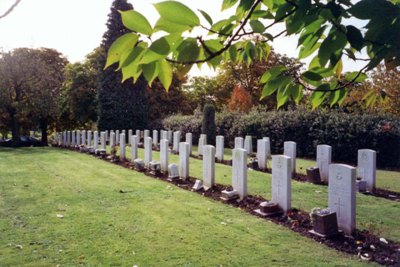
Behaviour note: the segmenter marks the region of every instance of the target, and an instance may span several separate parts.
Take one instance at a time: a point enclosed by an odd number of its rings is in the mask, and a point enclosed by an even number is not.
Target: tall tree
[[[105,32],[101,46],[102,52],[98,59],[99,67],[99,83],[100,85],[98,98],[99,104],[99,115],[98,126],[100,130],[109,129],[125,129],[129,128],[136,129],[145,129],[148,125],[148,105],[147,84],[145,80],[141,75],[134,85],[132,81],[127,79],[121,83],[123,79],[122,73],[115,70],[119,67],[114,65],[104,70],[106,64],[107,52],[115,40],[128,32],[122,25],[120,11],[130,10],[134,7],[125,0],[116,0],[113,1],[107,24],[107,31]]]
[[[288,75],[289,70],[283,66],[270,69],[265,72],[260,80],[263,85],[262,96],[267,97],[277,92],[278,106],[283,105],[290,99],[296,100],[299,94],[313,94],[310,98],[313,108],[318,107],[326,98],[331,106],[341,102],[346,97],[348,86],[366,79],[365,72],[374,68],[383,61],[390,70],[400,66],[400,0],[362,0],[358,1],[344,0],[333,1],[291,0],[223,0],[221,10],[232,9],[234,15],[215,22],[205,11],[195,12],[185,5],[177,1],[162,1],[154,5],[161,17],[153,28],[143,15],[134,11],[122,12],[122,21],[130,32],[116,41],[110,50],[110,62],[121,62],[121,68],[127,77],[138,77],[142,72],[149,82],[158,76],[167,90],[170,86],[172,74],[171,64],[184,64],[189,71],[192,65],[206,63],[213,67],[218,67],[222,61],[230,60],[235,63],[248,63],[267,58],[271,50],[270,43],[283,35],[296,36],[299,49],[299,59],[313,57],[307,69],[294,78]],[[342,58],[349,58],[366,64],[359,70],[341,77],[344,62]],[[158,38],[149,38],[159,31],[169,33]],[[204,36],[199,35],[196,29],[206,29]],[[284,30],[276,34],[273,30],[280,26]],[[364,29],[359,30],[358,24],[365,24]],[[132,57],[121,56],[132,51]],[[200,13],[204,19],[200,20]],[[364,57],[363,51],[367,52]]]

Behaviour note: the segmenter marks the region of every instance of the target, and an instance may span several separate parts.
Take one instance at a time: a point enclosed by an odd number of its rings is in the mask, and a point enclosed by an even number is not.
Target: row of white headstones
[[[332,147],[325,145],[317,145],[317,162],[322,180],[329,183],[328,195],[328,206],[331,211],[336,212],[337,216],[339,229],[350,235],[355,230],[356,206],[356,168],[343,164],[332,164]],[[168,173],[170,178],[188,179],[189,175],[189,158],[192,153],[192,134],[187,132],[185,142],[181,142],[181,131],[176,132],[161,130],[160,144],[158,144],[158,131],[153,130],[153,138],[149,137],[150,131],[146,129],[143,133],[138,129],[135,136],[130,129],[128,132],[132,161],[138,160],[138,145],[143,135],[144,147],[144,164],[148,169],[152,162],[152,148],[160,146],[160,168],[162,173]],[[284,142],[284,155],[272,155],[272,202],[278,204],[286,214],[291,208],[291,181],[296,169],[296,142]],[[70,146],[83,145],[96,150],[105,150],[107,139],[112,148],[118,145],[120,149],[119,156],[122,161],[126,159],[126,138],[125,131],[111,131],[108,137],[108,131],[100,132],[100,141],[98,131],[93,132],[93,143],[91,131],[66,131],[56,134],[55,143],[61,146]],[[232,181],[233,193],[238,194],[241,200],[247,196],[247,171],[248,155],[253,153],[252,148],[252,136],[246,136],[246,138],[239,137],[235,138],[235,146],[232,152]],[[202,186],[206,191],[215,184],[215,160],[222,161],[224,157],[224,136],[216,136],[216,147],[207,144],[207,136],[202,134],[199,139],[198,154],[203,156],[203,173]],[[376,151],[364,149],[358,151],[358,176],[367,181],[367,185],[370,190],[375,187],[376,167]],[[270,140],[267,136],[257,141],[257,158],[260,169],[265,169],[267,160],[271,157]],[[179,154],[179,166],[168,164],[170,150],[168,145],[172,142],[172,152]]]

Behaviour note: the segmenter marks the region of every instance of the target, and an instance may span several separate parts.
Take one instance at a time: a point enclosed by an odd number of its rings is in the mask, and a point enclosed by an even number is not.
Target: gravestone
[[[203,155],[203,146],[207,145],[207,136],[205,134],[201,134],[199,139],[198,148],[198,155],[201,156]]]
[[[203,186],[205,190],[207,190],[212,187],[215,183],[215,147],[211,145],[206,145],[204,146],[203,147]]]
[[[101,145],[101,149],[104,150],[106,149],[106,131],[105,133],[104,131],[100,133]]]
[[[77,130],[76,133],[76,144],[78,147],[81,143],[81,134],[80,130]]]
[[[138,158],[138,137],[135,135],[134,134],[131,138],[131,161],[133,161]]]
[[[291,189],[292,167],[291,158],[287,156],[283,155],[273,155],[272,158],[272,197],[271,201],[278,204],[280,208],[284,211],[285,215],[291,208]]]
[[[66,145],[69,146],[70,146],[71,142],[71,131],[67,131],[67,138]]]
[[[115,144],[117,147],[120,143],[120,139],[119,141],[120,137],[120,132],[121,131],[117,130],[115,132]]]
[[[358,172],[358,177],[360,177],[362,181],[366,181],[366,188],[368,191],[372,191],[375,189],[376,181],[376,151],[368,149],[362,149],[358,150],[358,162],[357,166]]]
[[[169,144],[172,144],[173,140],[172,141],[173,137],[173,133],[172,130],[168,130],[167,133],[167,139],[169,140]]]
[[[198,179],[197,179],[195,183],[192,188],[194,191],[197,191],[203,188],[203,181]]]
[[[267,141],[267,159],[271,158],[271,142],[269,137],[263,137],[263,140]]]
[[[126,130],[124,129],[123,128],[122,133],[125,134],[126,137]]]
[[[179,171],[178,166],[174,163],[168,165],[168,180],[170,180],[171,181],[179,178]],[[167,140],[169,139],[164,139]]]
[[[112,151],[115,147],[115,134],[116,133],[112,132],[110,134],[110,148]]]
[[[179,175],[181,179],[186,180],[189,176],[189,144],[185,142],[181,142],[179,145]]]
[[[81,144],[85,146],[86,144],[86,132],[87,131],[83,130],[82,130],[81,134],[82,132]]]
[[[318,145],[317,148],[317,166],[319,169],[321,180],[325,182],[328,182],[329,170],[329,165],[331,164],[332,156],[332,147],[328,145]]]
[[[141,141],[141,131],[140,130],[136,130],[136,135],[138,139],[139,140],[137,140],[139,144]]]
[[[128,140],[130,146],[131,144],[131,138],[133,134],[133,130],[131,129],[129,129],[128,132]]]
[[[150,137],[150,130],[144,130],[144,134],[143,137],[144,135],[144,139],[145,141],[147,137]]]
[[[160,142],[160,159],[161,171],[162,173],[166,173],[168,172],[169,156],[169,150],[168,139],[162,139]]]
[[[234,144],[234,149],[243,149],[243,142],[244,142],[242,137],[235,137]]]
[[[106,145],[108,141],[109,143],[109,132],[107,129],[105,132],[105,135]]]
[[[185,138],[185,142],[189,144],[189,150],[191,156],[192,154],[192,133],[186,133]]]
[[[293,174],[296,174],[296,149],[297,145],[296,142],[288,141],[286,142],[284,142],[284,155],[285,155],[291,158],[291,170]]]
[[[259,139],[258,141],[257,139],[257,154],[258,168],[261,170],[265,170],[267,169],[268,151],[268,145],[269,145],[268,141],[263,139]]]
[[[138,158],[133,161],[134,165],[134,169],[138,171],[144,171],[145,168],[145,164],[143,160]]]
[[[236,148],[238,149],[233,149],[232,154],[232,186],[235,191],[239,194],[240,199],[242,199],[247,196],[247,152],[245,149],[241,148]]]
[[[245,137],[244,144],[244,148],[250,156],[253,152],[252,141],[252,136],[250,136],[246,135]]]
[[[126,142],[125,135],[126,134],[122,133],[120,135],[120,161],[124,161],[126,158],[126,148],[125,144]]]
[[[90,147],[92,146],[92,132],[93,131],[89,130],[87,132],[87,146]]]
[[[99,140],[98,131],[94,131],[94,135],[93,140],[94,140],[93,147],[94,150],[98,149]]]
[[[169,143],[169,141],[167,131],[163,130],[161,130],[161,135],[160,140],[164,139],[168,140],[168,145]]]
[[[149,166],[150,174],[157,176],[160,174],[161,166],[160,168],[160,163],[157,161],[153,161],[155,160],[151,161],[150,160]]]
[[[149,166],[150,161],[152,161],[152,138],[150,137],[146,137],[144,141],[144,147],[145,151],[144,162],[147,169]]]
[[[175,131],[173,134],[173,148],[172,152],[177,154],[179,151],[179,146],[181,134],[180,131]]]
[[[62,145],[65,147],[67,143],[67,133],[65,130],[63,133],[63,140]]]
[[[76,137],[76,132],[74,131],[72,131],[71,141],[71,145],[73,148],[76,144],[76,139],[75,141]]]
[[[158,147],[158,132],[157,130],[153,130],[153,147],[156,148]]]
[[[340,230],[343,230],[346,235],[351,235],[355,229],[356,223],[356,169],[351,166],[343,164],[331,164],[329,167],[329,175],[328,198],[328,205],[330,210],[336,212],[337,216],[338,226]]]
[[[219,136],[221,135],[217,136],[216,137],[216,155],[217,161],[222,162],[224,159],[224,136]]]

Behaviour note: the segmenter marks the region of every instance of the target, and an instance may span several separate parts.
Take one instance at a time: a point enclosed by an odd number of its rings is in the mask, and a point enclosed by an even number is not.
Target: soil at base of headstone
[[[155,176],[146,170],[141,172],[147,176],[173,184],[183,189],[196,192],[201,195],[240,209],[250,214],[283,226],[327,246],[352,255],[356,255],[361,259],[367,261],[372,261],[387,266],[400,266],[400,244],[390,240],[381,241],[379,237],[366,230],[355,230],[353,236],[349,237],[340,233],[334,237],[326,238],[313,235],[308,231],[312,230],[312,225],[309,214],[303,211],[296,209],[292,209],[286,216],[267,217],[263,217],[253,211],[259,208],[260,203],[268,201],[260,196],[255,196],[249,195],[242,200],[237,199],[235,200],[225,201],[221,199],[223,190],[232,190],[232,187],[219,184],[215,184],[213,187],[206,191],[203,189],[196,191],[192,189],[196,181],[196,177],[189,177],[185,180],[177,179],[170,181],[167,180],[167,175],[159,173]],[[121,166],[126,168],[133,169],[132,164],[128,161],[112,161],[106,157],[97,157],[99,158]]]

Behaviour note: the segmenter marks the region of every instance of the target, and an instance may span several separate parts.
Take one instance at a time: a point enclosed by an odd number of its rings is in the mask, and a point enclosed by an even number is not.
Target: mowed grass
[[[400,202],[391,201],[386,199],[369,196],[357,193],[357,200],[356,217],[357,229],[364,230],[368,230],[374,234],[400,243]],[[299,182],[292,180],[292,207],[310,212],[314,207],[319,207],[324,208],[328,206],[328,187]],[[271,174],[248,170],[248,194],[264,196],[263,197],[267,199],[271,199]],[[231,185],[232,167],[221,164],[216,164],[216,182],[222,184]],[[202,161],[194,158],[190,158],[190,176],[202,179]],[[179,156],[171,154],[169,158],[171,163],[179,164]],[[153,160],[159,160],[159,152],[153,151]],[[139,157],[144,159],[144,150],[139,148]],[[130,158],[131,154],[130,147],[127,147],[126,157]]]
[[[355,258],[328,248],[271,222],[265,221],[239,210],[133,171],[105,162],[84,154],[52,148],[25,148],[21,149],[0,149],[0,266],[7,266],[218,266],[359,266],[366,265]],[[119,193],[121,189],[127,193]],[[63,215],[63,219],[56,216]]]

